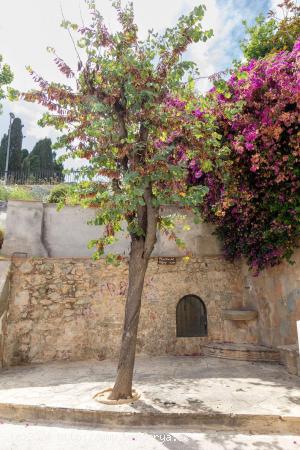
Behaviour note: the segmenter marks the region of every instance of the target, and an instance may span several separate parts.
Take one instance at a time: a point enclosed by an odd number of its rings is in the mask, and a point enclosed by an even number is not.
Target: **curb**
[[[199,431],[211,430],[218,431],[236,431],[255,434],[292,434],[299,435],[300,431],[300,417],[274,415],[206,413],[205,412],[185,413],[121,412],[55,407],[35,405],[22,405],[10,403],[2,403],[0,406],[0,419],[10,421],[19,422],[24,421],[45,422],[52,424],[61,424],[75,426],[87,426],[96,427],[107,426],[115,428],[122,427],[154,427],[161,428],[165,426],[177,428],[182,425],[190,430]]]

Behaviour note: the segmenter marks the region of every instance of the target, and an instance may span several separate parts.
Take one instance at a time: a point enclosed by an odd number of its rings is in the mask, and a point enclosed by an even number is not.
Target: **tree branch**
[[[82,67],[83,65],[83,63],[77,48],[73,37],[68,27],[67,30],[72,42],[76,53],[79,61],[80,66]],[[66,21],[63,10],[62,3],[61,1],[60,3],[60,7],[62,16],[64,21]]]
[[[159,211],[158,207],[154,207],[152,203],[153,198],[152,189],[152,184],[150,183],[148,187],[145,188],[144,198],[146,203],[147,213],[147,221],[146,236],[144,250],[144,258],[148,259],[150,257],[156,242],[157,224],[158,223]]]
[[[128,131],[127,130],[125,116],[126,118],[126,99],[124,85],[123,83],[121,90],[121,98],[115,102],[114,107],[118,120],[119,128],[119,136],[120,140],[125,139],[123,140],[127,139],[128,135]],[[122,167],[124,170],[128,170],[128,158],[129,157],[125,156],[121,159],[120,163]]]

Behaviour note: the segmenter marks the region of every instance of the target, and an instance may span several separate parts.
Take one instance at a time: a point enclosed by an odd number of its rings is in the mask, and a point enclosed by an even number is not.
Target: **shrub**
[[[16,185],[16,186],[6,188],[8,189],[8,200],[17,200],[30,201],[35,199],[28,188],[21,187]]]
[[[34,199],[39,201],[44,202],[48,201],[48,197],[49,197],[51,191],[49,187],[37,185],[33,185],[32,187],[31,185],[31,194]]]
[[[52,190],[48,198],[48,202],[51,203],[64,203],[69,192],[69,187],[66,185],[56,185]]]
[[[228,146],[228,154],[224,169],[201,174],[196,161],[190,161],[192,183],[207,185],[210,190],[205,200],[202,213],[205,219],[216,224],[217,233],[224,242],[226,256],[230,259],[245,255],[250,266],[256,274],[264,268],[277,264],[284,259],[290,260],[300,234],[300,156],[299,133],[299,94],[297,90],[297,66],[299,59],[300,41],[297,41],[292,52],[280,52],[263,60],[253,61],[241,68],[227,82],[221,81],[212,91],[210,95],[216,103],[214,110],[223,139],[223,145]]]
[[[9,194],[8,190],[4,185],[0,185],[0,201],[7,201],[9,196]]]
[[[27,201],[34,200],[34,198],[29,189],[15,185],[17,186],[8,186],[0,185],[0,200],[2,201],[15,200],[23,200]]]

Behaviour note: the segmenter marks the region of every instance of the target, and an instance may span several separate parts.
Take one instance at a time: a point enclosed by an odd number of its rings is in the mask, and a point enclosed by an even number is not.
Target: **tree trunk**
[[[144,239],[133,239],[131,245],[131,250],[129,264],[129,284],[125,310],[125,319],[118,367],[117,376],[113,390],[109,398],[115,400],[132,397],[132,382],[135,357],[137,335],[144,281],[149,259],[144,258]]]
[[[144,193],[145,205],[137,209],[137,217],[139,225],[144,231],[144,236],[131,235],[131,249],[129,261],[129,283],[125,309],[125,317],[124,326],[116,380],[111,394],[109,398],[113,400],[128,398],[132,397],[132,383],[135,358],[137,334],[140,314],[141,302],[145,276],[151,254],[153,250],[156,240],[156,233],[159,213],[157,208],[152,206],[152,188],[149,184]]]

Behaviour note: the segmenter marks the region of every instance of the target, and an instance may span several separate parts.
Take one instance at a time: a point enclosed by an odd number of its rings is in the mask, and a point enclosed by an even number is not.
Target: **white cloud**
[[[280,9],[278,5],[280,3],[282,3],[278,0],[271,0],[270,9],[271,10],[277,13],[280,12]]]

